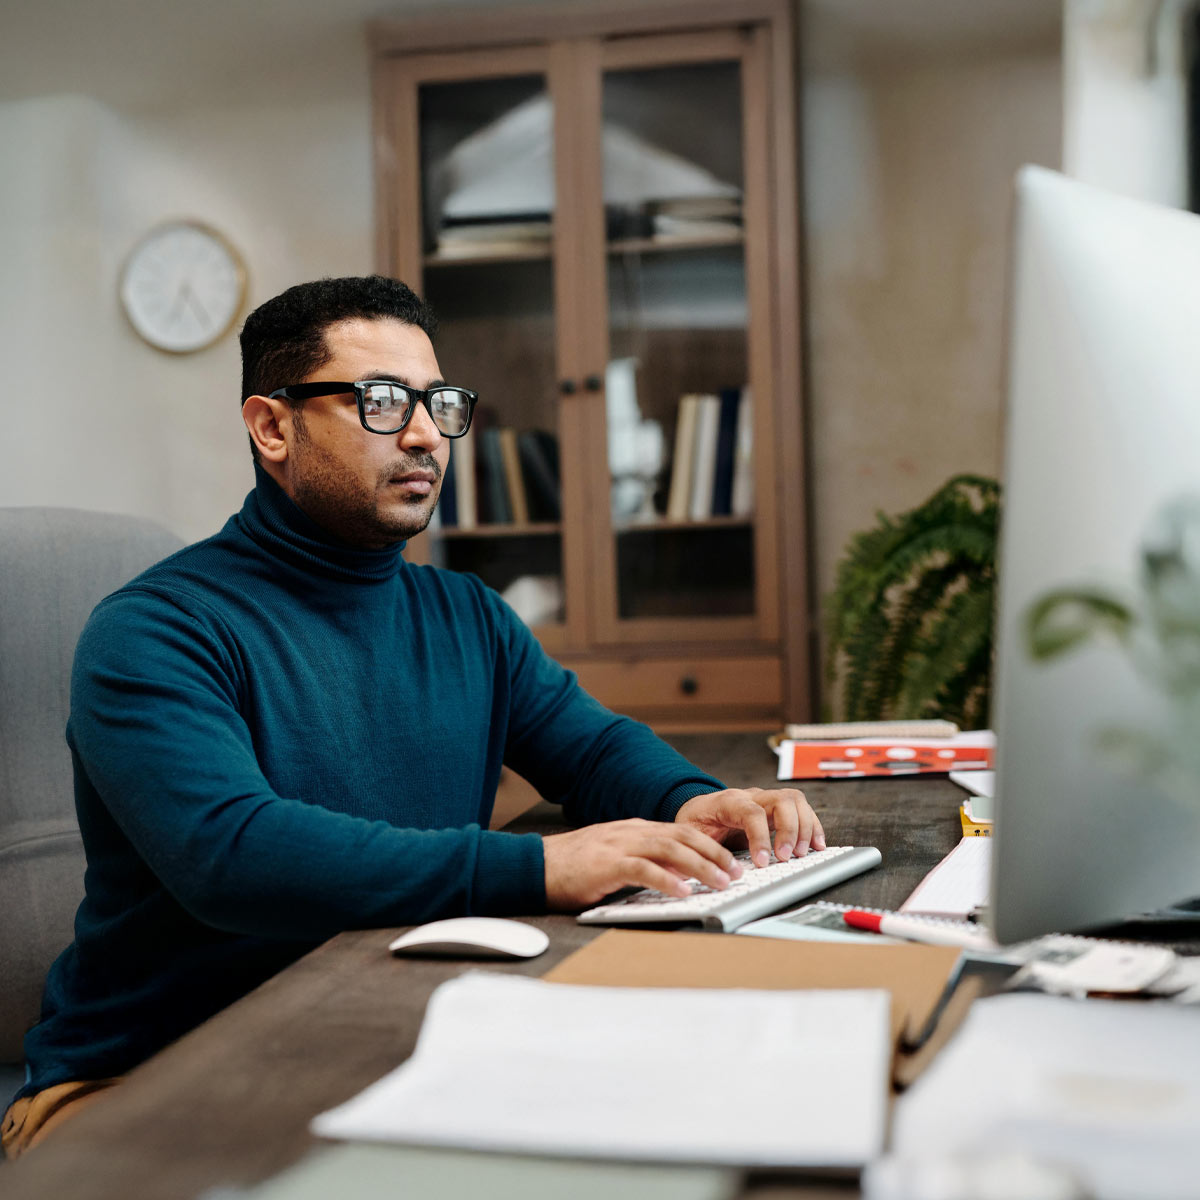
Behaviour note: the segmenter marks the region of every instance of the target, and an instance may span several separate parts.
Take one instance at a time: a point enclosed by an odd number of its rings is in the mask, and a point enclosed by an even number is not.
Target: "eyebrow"
[[[424,389],[418,387],[407,378],[386,372],[365,373],[355,382],[363,382],[369,380],[395,383],[418,390],[427,390],[434,387],[446,385],[446,381],[439,377],[430,381]]]

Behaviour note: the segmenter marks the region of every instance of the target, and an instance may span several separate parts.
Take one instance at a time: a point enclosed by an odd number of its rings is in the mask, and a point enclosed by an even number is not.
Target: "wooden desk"
[[[0,1165],[0,1195],[6,1199],[191,1200],[208,1187],[259,1182],[301,1157],[316,1141],[306,1132],[310,1118],[354,1094],[410,1056],[431,990],[471,964],[395,959],[385,949],[397,930],[350,931],[334,938],[133,1072],[124,1084],[17,1164]],[[883,867],[824,893],[826,899],[895,908],[961,836],[957,808],[963,792],[947,780],[911,778],[811,784],[806,790],[833,844],[874,844],[883,852]],[[772,786],[775,764],[762,734],[740,734],[671,737],[682,753],[732,786]],[[600,932],[563,915],[532,919],[551,934],[551,948],[537,960],[498,965],[495,969],[538,976]],[[514,830],[548,832],[562,827],[558,809],[544,803],[515,821]],[[767,1180],[750,1181],[747,1193],[763,1199],[776,1190]]]

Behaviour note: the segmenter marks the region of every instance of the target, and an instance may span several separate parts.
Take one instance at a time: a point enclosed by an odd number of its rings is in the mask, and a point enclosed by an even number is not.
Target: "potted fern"
[[[1000,501],[1000,485],[989,477],[956,475],[919,506],[894,518],[879,512],[876,526],[853,536],[837,569],[835,588],[828,600],[827,678],[842,682],[841,703],[846,720],[945,718],[965,728],[985,728],[989,718],[997,536]]]

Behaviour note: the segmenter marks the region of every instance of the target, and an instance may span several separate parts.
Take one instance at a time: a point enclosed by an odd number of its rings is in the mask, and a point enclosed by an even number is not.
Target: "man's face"
[[[417,404],[407,426],[396,434],[380,435],[362,428],[353,394],[313,398],[292,414],[285,475],[287,493],[310,518],[348,545],[380,547],[414,536],[427,527],[436,504],[449,454],[449,442],[439,433],[424,405]],[[351,319],[328,327],[324,336],[331,358],[303,382],[388,378],[422,390],[442,380],[432,345],[424,331],[394,319]]]

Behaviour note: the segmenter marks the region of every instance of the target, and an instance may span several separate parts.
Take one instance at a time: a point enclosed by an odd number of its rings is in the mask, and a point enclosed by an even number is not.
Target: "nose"
[[[433,453],[444,439],[434,422],[426,404],[417,403],[408,423],[399,435],[399,446],[406,451],[423,450]]]

